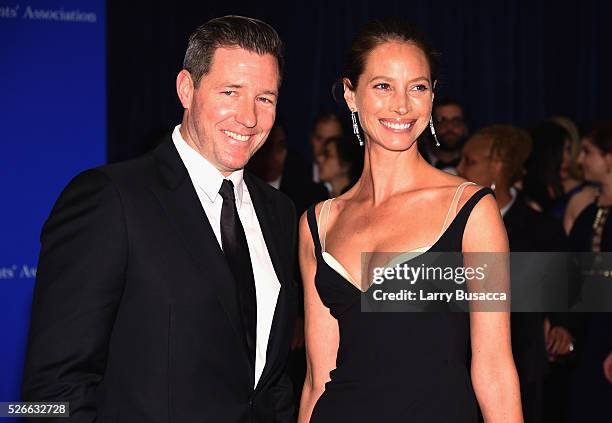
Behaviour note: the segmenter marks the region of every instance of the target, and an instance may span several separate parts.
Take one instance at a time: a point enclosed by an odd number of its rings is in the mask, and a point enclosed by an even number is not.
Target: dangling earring
[[[436,135],[434,126],[433,122],[433,118],[431,114],[430,116],[430,120],[429,124],[431,133],[434,138],[436,146],[436,147],[440,147],[440,144],[438,140]]]
[[[359,130],[356,117],[355,115],[355,111],[351,110],[351,117],[353,129],[353,131],[357,138],[360,146],[363,146],[364,144],[359,132]]]

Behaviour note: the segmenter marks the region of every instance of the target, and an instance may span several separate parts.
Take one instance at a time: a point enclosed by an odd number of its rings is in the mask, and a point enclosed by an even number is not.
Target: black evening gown
[[[335,369],[331,373],[331,378],[314,408],[311,423],[366,422],[433,422],[473,423],[478,421],[478,411],[469,371],[470,348],[469,314],[462,312],[429,312],[369,313],[361,312],[361,291],[329,266],[323,257],[313,205],[306,213],[315,248],[317,267],[315,282],[316,288],[323,302],[338,321],[340,338]],[[470,213],[479,200],[492,191],[484,187],[474,194],[465,204],[439,239],[428,251],[437,252],[461,252],[463,233]]]

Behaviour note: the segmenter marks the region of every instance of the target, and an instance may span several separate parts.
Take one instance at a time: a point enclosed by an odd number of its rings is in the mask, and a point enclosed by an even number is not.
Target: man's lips
[[[225,135],[234,140],[242,142],[247,142],[254,135],[252,134],[242,134],[235,132],[227,130],[221,130]]]

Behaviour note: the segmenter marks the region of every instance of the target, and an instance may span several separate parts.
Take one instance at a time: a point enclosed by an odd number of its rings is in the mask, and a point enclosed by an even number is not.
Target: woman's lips
[[[409,132],[415,124],[416,120],[407,120],[385,119],[378,119],[382,126],[391,131],[396,133],[400,132]]]

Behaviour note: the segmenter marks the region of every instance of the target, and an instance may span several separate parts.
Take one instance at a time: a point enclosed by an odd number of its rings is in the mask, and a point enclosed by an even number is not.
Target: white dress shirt
[[[273,317],[280,288],[280,283],[274,269],[257,217],[247,186],[243,179],[243,169],[231,173],[227,179],[231,180],[234,186],[238,214],[245,231],[255,282],[257,309],[255,375],[255,387],[258,382],[265,365],[267,348]],[[172,139],[187,170],[209,222],[221,247],[221,212],[223,200],[219,193],[224,176],[212,164],[189,145],[183,138],[180,132],[180,125],[177,125],[172,134]]]
[[[517,191],[514,187],[510,187],[509,192],[510,190],[511,199],[509,203],[499,210],[502,216],[502,218],[503,218],[513,205],[515,203],[517,196]]]

